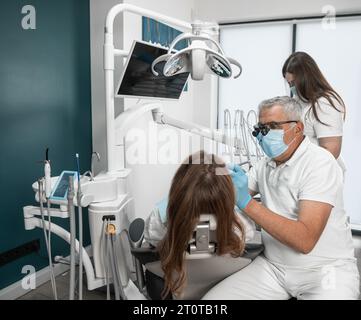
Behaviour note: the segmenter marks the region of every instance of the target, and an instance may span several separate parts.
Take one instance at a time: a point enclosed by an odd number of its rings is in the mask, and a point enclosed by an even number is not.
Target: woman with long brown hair
[[[337,160],[341,168],[345,171],[345,166],[340,156],[342,144],[343,127],[346,111],[345,105],[341,97],[331,86],[323,75],[313,58],[305,52],[295,52],[288,57],[283,66],[282,71],[283,76],[288,83],[293,97],[298,100],[303,107],[303,118],[305,135],[309,137],[312,142],[330,151]]]
[[[245,234],[251,229],[249,221],[239,215],[235,209],[235,192],[232,180],[223,161],[215,155],[200,151],[190,156],[178,169],[173,179],[167,201],[166,218],[161,227],[154,231],[156,218],[148,219],[146,226],[146,241],[155,236],[157,241],[161,235],[162,240],[158,242],[158,249],[162,268],[164,272],[165,288],[163,298],[169,294],[180,295],[186,284],[186,268],[185,263],[186,251],[201,214],[213,214],[217,222],[216,238],[217,242],[216,255],[230,254],[234,256],[240,256],[243,252],[245,244]]]

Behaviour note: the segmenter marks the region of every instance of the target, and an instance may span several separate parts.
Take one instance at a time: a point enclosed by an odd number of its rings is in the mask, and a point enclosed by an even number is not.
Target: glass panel
[[[227,56],[234,58],[241,63],[243,70],[241,76],[237,79],[219,79],[219,120],[218,125],[220,129],[223,128],[223,113],[225,109],[230,108],[233,122],[235,109],[241,109],[247,112],[252,109],[257,109],[258,105],[262,100],[277,96],[286,94],[285,85],[281,71],[284,62],[291,53],[292,37],[292,28],[291,24],[279,24],[275,25],[265,24],[261,25],[225,27],[221,29],[221,45]]]

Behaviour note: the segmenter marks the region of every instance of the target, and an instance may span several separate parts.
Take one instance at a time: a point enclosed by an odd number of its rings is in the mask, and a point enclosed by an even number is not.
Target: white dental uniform
[[[317,113],[318,117],[324,124],[321,123],[317,120],[312,111],[311,105],[302,101],[298,98],[296,98],[303,108],[303,112],[304,134],[309,137],[310,141],[318,146],[319,144],[318,138],[336,137],[343,136],[344,112],[343,108],[337,101],[333,100],[337,109],[333,108],[325,98],[319,98],[317,106]],[[344,175],[346,168],[344,161],[340,155],[337,161],[343,172]],[[338,110],[343,111],[339,112]]]
[[[207,293],[203,299],[287,299],[292,296],[301,299],[357,299],[359,295],[359,276],[355,260],[351,231],[343,205],[343,186],[341,170],[331,153],[324,149],[311,143],[306,136],[303,141],[290,159],[277,167],[272,159],[264,159],[257,163],[249,172],[249,189],[260,193],[263,205],[274,212],[289,219],[298,220],[299,200],[310,200],[331,204],[333,207],[325,228],[313,250],[307,254],[303,254],[283,244],[262,229],[262,239],[265,247],[264,254],[256,258],[250,265],[221,282]]]

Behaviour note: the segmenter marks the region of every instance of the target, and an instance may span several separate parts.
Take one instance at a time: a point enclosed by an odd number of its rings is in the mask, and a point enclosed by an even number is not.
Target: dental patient
[[[200,151],[190,156],[178,169],[173,178],[168,198],[160,202],[147,219],[145,231],[145,240],[152,245],[157,247],[160,256],[161,264],[164,273],[165,287],[163,293],[164,297],[170,293],[180,295],[186,284],[185,258],[187,246],[192,238],[195,229],[199,221],[201,214],[213,214],[217,222],[216,238],[217,244],[216,255],[224,255],[228,254],[234,257],[242,255],[246,241],[254,237],[254,223],[241,213],[235,205],[235,192],[231,177],[224,162],[215,155]]]

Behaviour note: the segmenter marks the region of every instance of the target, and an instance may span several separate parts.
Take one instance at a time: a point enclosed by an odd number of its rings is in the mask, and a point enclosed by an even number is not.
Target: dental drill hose
[[[108,242],[106,230],[107,226],[106,224],[106,220],[104,220],[103,223],[102,230],[102,234],[100,239],[100,243],[104,245],[102,246],[103,256],[103,261],[105,273],[105,283],[107,287],[107,300],[110,300],[110,284],[109,273],[108,254]]]
[[[83,262],[82,258],[83,238],[83,222],[82,211],[81,200],[82,194],[81,190],[80,175],[79,154],[77,153],[76,153],[77,168],[78,174],[78,179],[77,200],[78,208],[79,238],[79,300],[83,300]]]
[[[109,274],[108,255],[107,243],[106,234],[106,220],[103,220],[102,228],[101,241],[101,245],[103,256],[103,264],[105,272],[106,278],[107,300],[110,300],[110,285]]]
[[[107,241],[108,257],[110,258],[109,260],[110,264],[110,268],[112,275],[113,286],[115,294],[115,300],[120,300],[120,296],[119,289],[118,285],[119,285],[116,273],[115,264],[116,263],[113,254],[111,238],[111,234],[110,234],[107,229],[107,238],[106,236]],[[109,225],[108,223],[107,227]]]
[[[50,207],[51,207],[49,198],[47,198],[47,210],[49,227],[48,230],[48,236],[49,252],[49,256],[52,257],[51,242],[51,237],[52,233],[51,228],[51,214]],[[56,301],[57,299],[57,293],[56,282],[53,268],[53,264],[51,263],[51,270],[53,285],[55,294],[54,292],[54,294]]]
[[[116,245],[116,236],[113,234],[111,234],[111,237],[112,247],[115,265],[115,271],[117,279],[119,292],[122,299],[123,300],[127,300],[124,290],[120,272],[118,264],[119,259],[118,257]]]
[[[68,202],[68,209],[70,220],[70,279],[69,294],[69,298],[70,300],[74,300],[75,287],[75,245],[76,227],[75,222],[74,201],[73,203],[74,196],[73,177],[69,175],[69,186],[67,198]]]
[[[44,165],[45,188],[45,195],[47,202],[47,210],[49,227],[48,230],[48,239],[49,253],[50,257],[52,257],[51,250],[51,214],[50,210],[51,204],[50,206],[51,185],[51,169],[49,157],[49,148],[46,148],[46,153]],[[56,285],[54,272],[52,271],[52,276],[51,280],[53,283],[52,285],[54,289],[55,287],[55,292],[54,296],[56,296]],[[53,270],[52,265],[51,263],[51,266],[52,270]]]
[[[39,179],[38,182],[39,201],[40,205],[40,209],[42,224],[44,235],[45,242],[48,255],[49,262],[50,278],[51,283],[53,292],[54,299],[57,300],[57,291],[55,278],[53,266],[52,261],[51,246],[50,239],[48,239],[48,236],[46,232],[45,221],[44,211],[43,204],[43,185],[44,179]],[[48,215],[49,221],[48,219],[49,229],[49,235],[50,237],[51,226],[51,222],[49,212],[49,202],[48,205]]]

